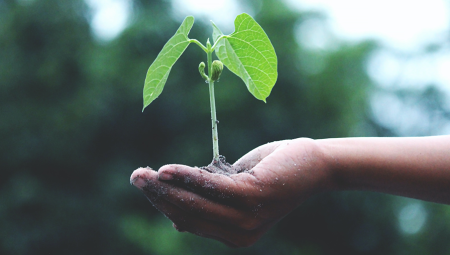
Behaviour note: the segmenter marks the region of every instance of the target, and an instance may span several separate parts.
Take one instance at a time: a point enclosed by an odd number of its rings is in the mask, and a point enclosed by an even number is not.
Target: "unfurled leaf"
[[[149,68],[147,74],[143,91],[143,110],[155,99],[161,94],[172,67],[188,46],[190,44],[188,36],[194,22],[194,18],[191,16],[186,17],[174,36],[170,38]]]
[[[235,31],[231,34],[219,42],[215,50],[217,56],[227,68],[240,77],[246,85],[250,93],[259,99],[265,102],[277,80],[277,58],[273,47],[267,35],[261,27],[250,15],[244,13],[237,16],[235,20]],[[213,22],[213,38],[215,43],[223,34]]]

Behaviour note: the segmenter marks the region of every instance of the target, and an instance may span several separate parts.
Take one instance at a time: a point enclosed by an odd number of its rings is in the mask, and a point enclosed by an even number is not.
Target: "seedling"
[[[202,61],[199,66],[200,75],[205,79],[209,86],[212,127],[213,155],[213,162],[219,162],[219,153],[218,136],[214,89],[214,83],[220,76],[224,65],[231,71],[242,79],[246,85],[250,93],[256,98],[265,102],[277,80],[277,58],[273,47],[269,39],[264,31],[261,27],[250,15],[244,13],[237,16],[235,20],[235,31],[229,35],[224,35],[212,21],[214,46],[207,39],[206,46],[205,46],[195,39],[187,38],[194,22],[194,17],[190,16],[186,17],[174,36],[167,42],[150,67],[147,73],[143,93],[144,104],[143,110],[154,100],[161,94],[172,67],[188,46],[193,43],[199,46],[207,55],[207,64],[208,76],[204,71],[205,65]],[[212,61],[212,54],[214,51],[219,60]]]

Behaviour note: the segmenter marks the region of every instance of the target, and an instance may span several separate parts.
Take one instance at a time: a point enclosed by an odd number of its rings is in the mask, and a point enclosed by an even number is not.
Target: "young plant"
[[[224,35],[212,21],[214,46],[208,39],[205,46],[195,39],[187,38],[195,19],[191,16],[186,17],[174,36],[167,42],[150,67],[147,73],[143,93],[144,104],[143,110],[154,100],[161,94],[172,67],[188,46],[193,43],[199,46],[207,55],[207,66],[208,76],[204,71],[205,65],[202,61],[199,66],[200,75],[204,78],[209,85],[212,127],[213,153],[213,162],[219,162],[219,156],[218,133],[214,91],[214,83],[220,76],[224,65],[243,80],[251,94],[258,99],[265,102],[277,80],[277,58],[273,47],[269,39],[264,31],[261,27],[250,15],[244,13],[237,16],[235,20],[235,31],[229,35]],[[212,61],[212,54],[214,51],[219,60]]]

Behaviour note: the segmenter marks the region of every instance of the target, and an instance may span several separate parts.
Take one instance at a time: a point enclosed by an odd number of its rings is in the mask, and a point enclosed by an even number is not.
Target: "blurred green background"
[[[450,207],[416,200],[367,192],[344,192],[323,194],[312,198],[284,219],[251,248],[230,249],[220,243],[177,231],[128,181],[132,171],[140,166],[150,166],[156,169],[169,162],[201,166],[210,163],[212,154],[208,89],[197,70],[198,63],[205,60],[205,55],[196,45],[191,45],[175,65],[162,95],[142,113],[142,89],[147,69],[165,43],[175,32],[183,18],[175,15],[170,0],[130,1],[133,11],[127,28],[118,36],[110,40],[99,39],[91,30],[92,10],[83,0],[0,0],[0,254],[297,254],[308,255],[331,254],[450,254]],[[216,88],[221,153],[232,163],[253,148],[270,141],[302,137],[321,138],[355,136],[398,136],[443,134],[450,123],[450,99],[441,87],[430,84],[392,89],[375,85],[367,71],[368,59],[383,46],[375,41],[347,42],[336,39],[330,48],[317,50],[303,46],[297,29],[311,20],[320,21],[325,16],[317,12],[298,12],[278,0],[250,1],[240,2],[265,30],[271,40],[278,55],[279,77],[267,104],[253,98],[241,80],[225,69]],[[189,37],[205,42],[212,31],[206,19],[197,19]],[[449,48],[448,33],[443,41],[425,48],[416,54],[425,55]]]

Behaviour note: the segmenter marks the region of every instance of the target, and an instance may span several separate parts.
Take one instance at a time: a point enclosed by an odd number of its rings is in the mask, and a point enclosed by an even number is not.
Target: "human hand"
[[[190,232],[197,235],[218,240],[232,247],[245,247],[253,244],[277,222],[313,194],[332,188],[331,175],[320,150],[313,139],[298,139],[275,142],[263,145],[251,151],[233,165],[250,171],[228,176],[210,173],[205,170],[182,165],[167,165],[160,168],[158,172],[143,168],[136,170],[131,177],[132,184],[141,189],[154,206],[172,220],[177,230]]]

